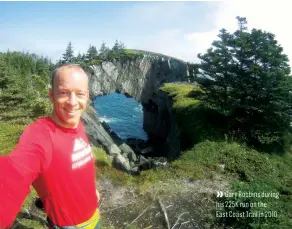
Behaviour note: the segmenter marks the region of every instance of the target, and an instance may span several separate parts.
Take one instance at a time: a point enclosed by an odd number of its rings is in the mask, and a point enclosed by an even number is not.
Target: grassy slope
[[[193,148],[183,154],[181,158],[172,164],[185,169],[192,166],[201,169],[201,175],[204,168],[223,173],[227,177],[234,177],[233,188],[233,192],[245,191],[254,192],[271,192],[280,193],[279,199],[271,198],[239,198],[233,200],[239,202],[252,202],[260,201],[268,204],[264,210],[256,207],[250,208],[251,212],[266,210],[277,211],[277,218],[242,218],[238,220],[234,219],[228,219],[237,228],[247,228],[251,227],[258,228],[292,228],[291,214],[292,210],[292,154],[287,154],[283,156],[274,155],[270,155],[247,148],[234,142],[230,142],[222,141],[202,141]],[[173,108],[177,115],[178,121],[183,129],[194,139],[199,139],[196,135],[204,130],[198,130],[201,126],[193,127],[200,121],[196,115],[196,110],[199,106],[199,102],[188,97],[188,94],[191,90],[190,86],[167,84],[162,90],[167,92],[173,97],[174,101]],[[233,209],[233,211],[244,211],[249,209]],[[224,171],[222,171],[221,167],[225,167]],[[191,130],[190,126],[195,128]],[[191,108],[192,112],[188,112]]]

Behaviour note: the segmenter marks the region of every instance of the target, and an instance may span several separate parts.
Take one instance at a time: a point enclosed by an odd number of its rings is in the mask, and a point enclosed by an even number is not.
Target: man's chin
[[[77,128],[78,124],[79,124],[79,120],[75,121],[76,120],[72,121],[67,121],[65,125],[66,125],[66,128]]]
[[[70,128],[76,128],[78,125],[81,117],[80,115],[76,115],[72,117],[69,116],[68,118],[68,116],[63,119],[63,122],[67,124],[65,125],[68,126]]]

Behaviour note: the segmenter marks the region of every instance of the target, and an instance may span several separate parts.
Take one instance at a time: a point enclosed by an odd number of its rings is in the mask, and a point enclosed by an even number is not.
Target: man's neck
[[[64,125],[64,124],[59,118],[54,111],[53,111],[50,117],[52,118],[52,119],[55,123],[56,124],[61,127],[63,128],[70,129],[76,129],[78,126],[80,122],[80,119],[76,126],[74,126]]]

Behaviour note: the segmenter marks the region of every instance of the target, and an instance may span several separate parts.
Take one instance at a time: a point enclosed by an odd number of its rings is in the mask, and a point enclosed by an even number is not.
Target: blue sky
[[[104,40],[111,47],[116,39],[123,41],[127,48],[133,48],[153,51],[177,57],[187,61],[196,62],[198,53],[205,51],[217,37],[219,29],[223,27],[233,32],[237,27],[235,16],[246,16],[250,27],[262,28],[276,34],[276,38],[284,48],[284,52],[292,59],[291,33],[286,29],[290,27],[289,4],[279,1],[271,3],[256,1],[251,2],[246,1],[211,2],[0,2],[0,51],[13,50],[33,52],[47,56],[53,60],[60,58],[70,40],[77,55],[78,52],[85,53],[90,43],[98,48]]]

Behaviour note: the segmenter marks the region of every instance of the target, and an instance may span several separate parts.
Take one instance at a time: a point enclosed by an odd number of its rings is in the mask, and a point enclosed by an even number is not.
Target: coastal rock
[[[83,113],[82,119],[84,122],[86,131],[90,141],[96,146],[101,145],[105,147],[107,151],[110,151],[110,148],[114,143],[112,139],[108,133],[107,133],[103,127],[100,122],[97,114],[95,110],[92,106],[89,106],[86,112]]]
[[[140,154],[139,161],[139,166],[140,170],[147,170],[151,168],[152,166],[152,161],[147,159],[141,155]]]
[[[112,131],[107,126],[100,122],[97,114],[94,108],[91,105],[83,115],[82,120],[84,121],[86,132],[88,136],[91,143],[96,146],[102,146],[108,154],[113,166],[113,167],[127,172],[136,173],[136,169],[138,165],[137,157],[135,153],[126,143],[122,143],[119,148],[117,145],[123,140],[112,137],[110,133]]]
[[[144,154],[148,154],[153,152],[153,147],[150,146],[146,148],[142,150],[141,149],[141,154],[146,155]]]
[[[131,170],[130,162],[126,158],[119,154],[116,154],[113,158],[112,163],[113,167],[117,168],[118,169],[123,171],[130,172]]]
[[[143,127],[149,137],[149,142],[153,147],[153,152],[154,156],[164,156],[171,160],[175,159],[180,154],[180,145],[179,132],[175,118],[171,110],[171,100],[166,93],[158,90],[165,83],[189,81],[189,74],[187,65],[184,61],[158,54],[146,52],[143,57],[130,60],[118,60],[106,61],[90,66],[86,69],[89,78],[90,92],[90,97],[93,101],[96,96],[108,94],[115,92],[122,93],[129,97],[133,97],[143,105],[144,120]]]
[[[172,102],[167,93],[160,90],[153,94],[151,98],[148,102],[143,104],[144,111],[143,115],[144,117],[143,128],[147,133],[149,137],[148,141],[151,148],[145,149],[140,153],[150,153],[151,151],[151,156],[158,156],[167,157],[171,161],[178,157],[180,152],[180,132],[174,115],[172,111]]]
[[[117,155],[120,155],[121,154],[121,150],[119,148],[116,144],[112,144],[109,148],[109,154],[111,155],[115,155],[113,156]]]
[[[129,161],[135,162],[136,160],[137,162],[137,157],[135,153],[131,148],[130,146],[129,146],[125,143],[124,143],[119,146],[119,147],[122,152],[122,155],[125,157],[129,159]]]

